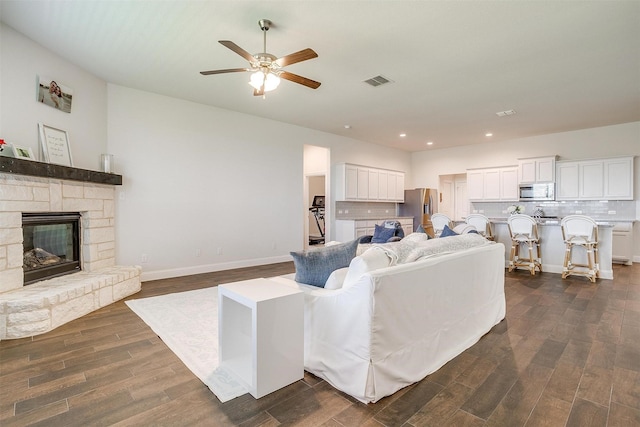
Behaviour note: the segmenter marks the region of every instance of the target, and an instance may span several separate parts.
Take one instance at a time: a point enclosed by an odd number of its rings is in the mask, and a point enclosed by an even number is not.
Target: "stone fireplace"
[[[25,337],[47,332],[67,322],[139,291],[141,269],[137,266],[115,266],[115,185],[121,185],[122,176],[12,158],[0,157],[0,339]],[[24,286],[23,251],[23,213],[50,213],[76,213],[80,215],[79,257],[80,271]]]

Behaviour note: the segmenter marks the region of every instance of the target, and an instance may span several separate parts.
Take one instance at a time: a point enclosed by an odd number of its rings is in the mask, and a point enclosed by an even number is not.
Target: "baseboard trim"
[[[141,275],[141,282],[156,280],[194,275],[226,270],[278,263],[283,262],[292,261],[291,255],[280,255],[282,256],[245,260],[241,260],[215,264],[210,264],[187,267],[173,269],[150,271],[143,271]]]

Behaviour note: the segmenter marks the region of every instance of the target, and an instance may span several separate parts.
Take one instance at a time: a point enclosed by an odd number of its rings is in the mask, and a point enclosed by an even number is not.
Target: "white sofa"
[[[297,283],[290,277],[280,277],[271,279],[299,288],[305,292],[305,345],[304,349],[305,369],[330,383],[331,385],[363,402],[374,402],[432,373],[475,343],[505,316],[504,273],[504,246],[498,242],[449,253],[443,253],[415,261],[370,271],[364,274],[348,286],[331,290]]]

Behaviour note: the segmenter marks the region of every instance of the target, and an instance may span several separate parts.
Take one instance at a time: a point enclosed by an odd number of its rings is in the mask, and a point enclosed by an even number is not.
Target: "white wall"
[[[107,88],[106,82],[57,56],[4,24],[0,24],[0,136],[8,143],[31,148],[38,159],[40,150],[37,127],[38,122],[67,131],[74,164],[77,168],[99,170],[100,154],[105,152],[107,144],[106,92]],[[36,101],[38,75],[50,77],[73,90],[72,113],[66,113]]]
[[[330,148],[332,158],[409,171],[410,154],[308,129],[109,84],[108,89],[108,151],[114,155],[116,172],[123,175],[123,186],[117,189],[117,263],[122,264],[141,264],[143,253],[147,260],[142,266],[145,280],[288,260],[290,251],[302,249],[303,243],[303,149],[305,144]]]
[[[554,155],[560,156],[560,160],[572,160],[634,155],[640,157],[640,122],[633,122],[624,124],[517,139],[500,143],[490,143],[445,149],[431,150],[413,154],[411,165],[413,180],[406,188],[421,187],[437,187],[440,175],[466,173],[466,169],[497,166],[518,165],[518,158]],[[640,158],[636,157],[634,165],[634,188],[637,220],[640,220],[640,169]],[[634,225],[634,251],[636,262],[640,259],[640,221]]]

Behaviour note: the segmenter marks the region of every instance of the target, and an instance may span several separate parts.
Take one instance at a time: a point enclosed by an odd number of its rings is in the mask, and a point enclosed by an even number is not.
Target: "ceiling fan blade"
[[[264,95],[264,91],[262,86],[260,90],[254,89],[253,95],[256,96],[262,96]]]
[[[280,71],[279,77],[308,87],[313,89],[317,89],[322,83],[285,71]]]
[[[233,51],[244,58],[251,63],[256,62],[256,58],[245,50],[240,47],[233,42],[232,41],[224,40],[220,40],[219,43]]]
[[[296,63],[311,59],[318,57],[317,53],[311,49],[308,48],[303,50],[287,55],[277,59],[275,63],[281,67],[287,66]]]
[[[201,71],[200,74],[204,75],[221,74],[226,73],[243,72],[250,71],[250,69],[244,68],[236,68],[232,69],[223,69],[219,70]]]

